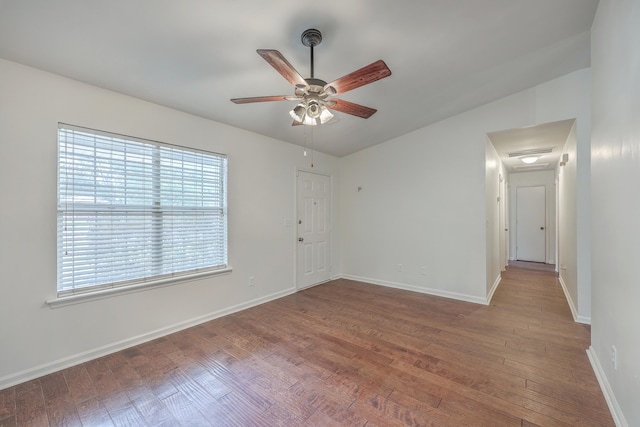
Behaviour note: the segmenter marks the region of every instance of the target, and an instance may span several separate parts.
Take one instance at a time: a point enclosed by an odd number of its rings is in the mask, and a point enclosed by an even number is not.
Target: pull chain
[[[311,161],[310,163],[310,167],[314,168],[314,151],[313,146],[314,142],[313,139],[314,126],[304,125],[305,140],[304,153],[303,151],[305,157],[309,156],[308,155],[308,149],[310,152]]]

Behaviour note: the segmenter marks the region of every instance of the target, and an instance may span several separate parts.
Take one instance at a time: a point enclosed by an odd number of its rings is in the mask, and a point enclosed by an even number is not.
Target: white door
[[[536,186],[534,187],[518,187],[516,197],[516,220],[517,224],[516,237],[516,256],[517,260],[538,262],[546,262],[546,226],[545,222],[546,214],[546,191],[544,186]]]
[[[297,232],[298,237],[297,248],[297,289],[304,288],[330,280],[331,272],[331,250],[330,237],[331,228],[330,224],[331,218],[331,177],[323,175],[299,171],[297,175]]]

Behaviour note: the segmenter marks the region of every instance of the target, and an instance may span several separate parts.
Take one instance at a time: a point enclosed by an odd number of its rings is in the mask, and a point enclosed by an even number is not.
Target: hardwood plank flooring
[[[0,391],[0,427],[13,426],[336,426],[614,426],[613,421],[585,352],[590,343],[590,327],[574,323],[555,272],[520,264],[508,267],[489,307],[347,280],[337,280],[240,312]]]

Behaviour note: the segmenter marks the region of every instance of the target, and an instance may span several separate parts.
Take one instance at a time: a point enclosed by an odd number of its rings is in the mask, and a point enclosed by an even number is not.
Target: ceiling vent
[[[514,170],[519,170],[528,169],[526,170],[533,169],[543,169],[548,167],[550,163],[537,163],[533,164],[528,164],[516,165],[512,166]]]
[[[516,152],[512,152],[508,153],[508,157],[512,158],[513,157],[517,157],[533,155],[537,155],[551,153],[553,150],[553,148],[543,148],[541,149],[536,149],[524,150]]]

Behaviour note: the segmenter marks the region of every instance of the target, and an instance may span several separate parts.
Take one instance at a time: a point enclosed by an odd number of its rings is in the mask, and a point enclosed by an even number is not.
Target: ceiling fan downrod
[[[320,31],[316,29],[307,29],[302,33],[301,38],[302,44],[310,48],[310,78],[314,79],[314,47],[320,44],[322,40],[322,36]]]

